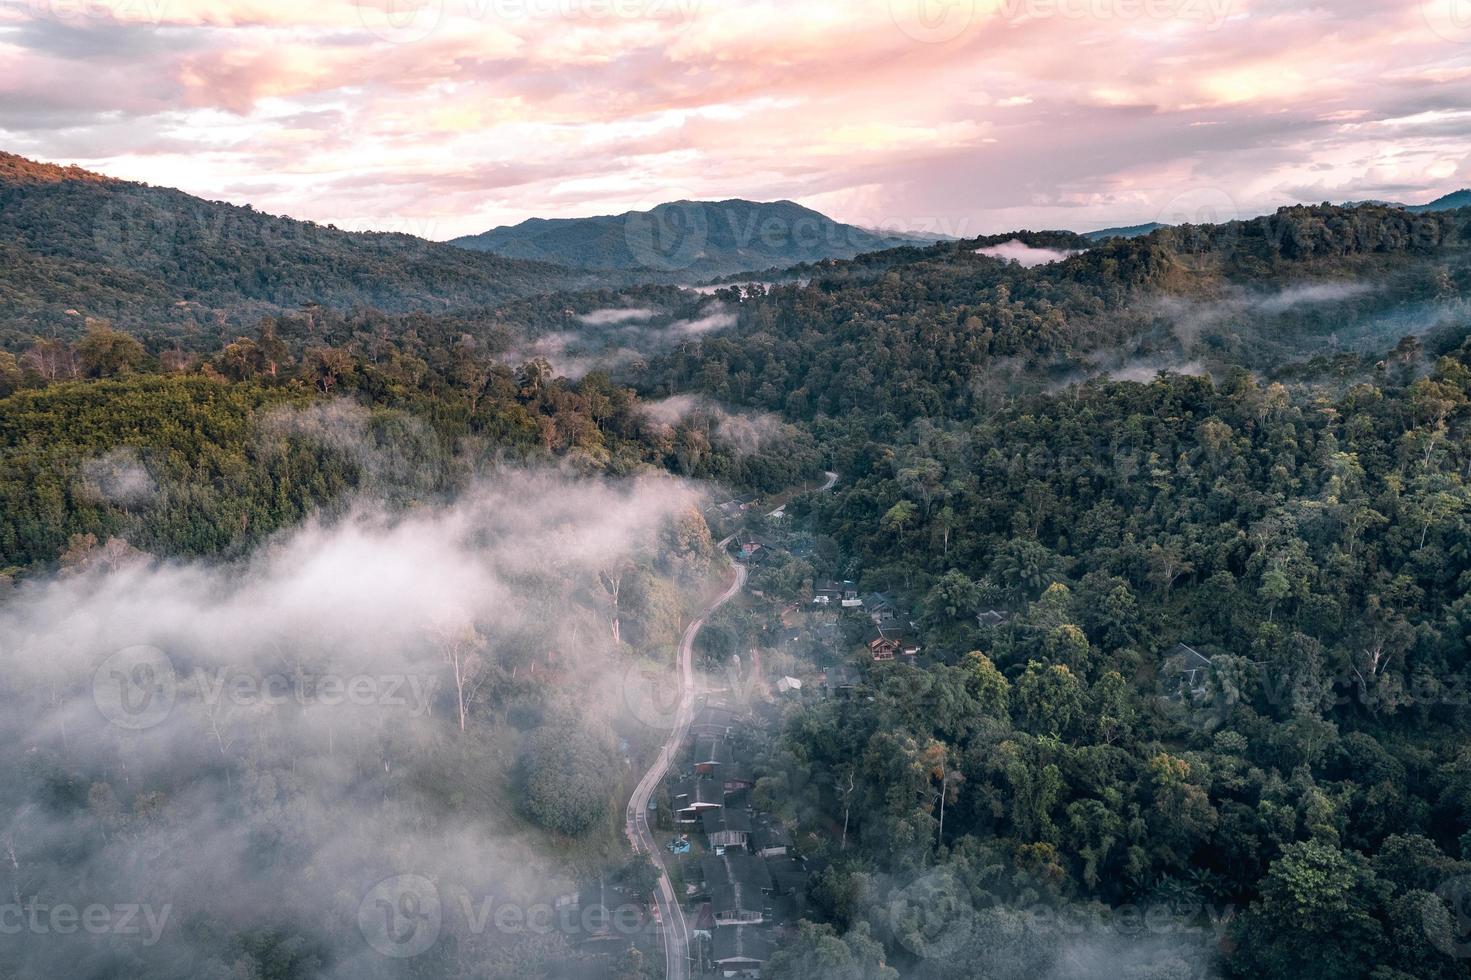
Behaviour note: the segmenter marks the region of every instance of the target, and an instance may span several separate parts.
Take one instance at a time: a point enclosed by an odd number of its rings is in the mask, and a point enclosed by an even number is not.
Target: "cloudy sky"
[[[1471,182],[1471,0],[1051,0],[0,0],[0,149],[356,229],[388,229],[442,239],[530,217],[614,213],[677,198],[790,198],[854,223],[972,235],[1022,227],[1093,227],[1150,220],[1217,220],[1294,202],[1376,197],[1423,201]]]

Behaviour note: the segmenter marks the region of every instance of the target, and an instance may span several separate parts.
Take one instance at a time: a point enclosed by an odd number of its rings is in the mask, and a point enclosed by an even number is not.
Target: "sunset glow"
[[[352,228],[389,228],[441,239],[527,218],[617,212],[675,197],[793,199],[846,221],[971,235],[1025,226],[1087,228],[1192,212],[1196,201],[1252,214],[1286,203],[1369,198],[1423,201],[1470,181],[1471,26],[1445,1],[1356,0],[1310,9],[1274,0],[818,0],[798,4],[723,0],[140,0],[21,0],[0,5],[0,138],[10,151]]]

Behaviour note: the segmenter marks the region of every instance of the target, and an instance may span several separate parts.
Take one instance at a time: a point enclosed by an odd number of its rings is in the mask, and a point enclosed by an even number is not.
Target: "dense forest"
[[[1471,235],[1471,210],[1412,215],[1390,208],[1325,208],[1288,208],[1269,216],[1222,226],[1167,228],[1141,238],[1111,240],[1068,259],[1029,269],[974,251],[995,238],[888,252],[836,265],[805,285],[779,285],[740,305],[736,327],[681,349],[654,365],[654,377],[664,383],[783,412],[792,418],[859,416],[903,424],[918,418],[966,417],[1017,391],[1058,386],[1093,373],[1138,373],[1193,364],[1275,371],[1295,362],[1346,355],[1352,364],[1408,335],[1454,330],[1467,314],[1463,299],[1471,290],[1466,247]],[[1037,247],[1065,248],[1070,239],[1052,235],[1011,235]]]
[[[419,839],[443,847],[478,807],[558,848],[606,838],[626,719],[589,710],[626,664],[668,664],[688,598],[709,587],[711,536],[692,496],[623,519],[642,539],[590,560],[588,515],[621,514],[637,481],[668,473],[727,491],[792,488],[828,467],[842,476],[832,493],[796,495],[787,514],[819,544],[759,582],[773,615],[831,577],[897,596],[912,612],[923,650],[915,664],[862,664],[858,695],[790,707],[760,744],[756,801],[788,820],[817,868],[804,918],[766,966],[773,980],[887,977],[1464,977],[1471,853],[1471,756],[1466,749],[1471,566],[1471,212],[1301,206],[1226,226],[1181,226],[1095,244],[1064,232],[1023,232],[825,261],[704,292],[569,280],[564,271],[470,254],[443,265],[438,247],[320,230],[275,243],[270,219],[237,209],[191,213],[173,192],[11,164],[0,182],[5,290],[0,369],[0,610],[95,602],[110,570],[206,568],[210,608],[254,577],[291,576],[367,501],[387,512],[381,531],[455,509],[487,480],[513,480],[474,512],[494,546],[497,588],[463,597],[475,621],[434,633],[415,668],[463,682],[457,651],[474,648],[485,686],[438,697],[433,727],[348,729],[344,762],[315,788],[296,763],[339,737],[309,725],[267,737],[242,713],[227,731],[201,717],[179,772],[200,772],[214,811],[250,828],[234,856],[288,869],[331,837],[316,805],[384,807]],[[34,839],[10,842],[11,884],[59,879],[125,842],[188,833],[189,787],[134,742],[83,753],[64,721],[16,731],[17,753],[34,751],[6,798]],[[346,912],[305,873],[299,882],[332,913],[259,916],[220,906],[191,924],[178,975],[305,977],[356,966],[341,957]],[[376,969],[392,976],[560,976],[570,954],[528,943],[497,949],[468,945]],[[387,623],[355,605],[245,630],[251,658],[294,656],[280,634],[302,622],[309,662],[330,661],[345,634]],[[100,192],[129,202],[120,229],[189,246],[105,257],[82,219]],[[62,704],[82,680],[20,675],[2,693],[20,706],[30,681]],[[84,832],[75,852],[39,831],[53,818]],[[1012,243],[1058,255],[1028,268],[995,249]],[[223,213],[250,234],[193,235]],[[210,656],[190,626],[170,622],[195,659]],[[556,483],[514,483],[526,470],[556,473]],[[286,828],[309,809],[310,833]]]
[[[509,369],[468,337],[451,347],[429,346],[412,334],[376,333],[378,343],[303,347],[298,358],[267,319],[256,337],[238,338],[213,357],[187,364],[152,357],[127,333],[96,326],[79,343],[45,342],[46,362],[67,365],[54,381],[35,369],[41,358],[0,356],[0,428],[0,569],[54,568],[74,538],[103,542],[114,536],[155,555],[237,555],[321,508],[335,509],[363,492],[404,505],[447,499],[477,474],[501,465],[558,461],[582,473],[630,476],[651,467],[741,488],[780,488],[816,472],[819,452],[810,436],[778,423],[736,433],[716,405],[689,404],[673,415],[595,372],[574,383],[555,375],[543,359]]]
[[[883,927],[889,908],[916,873],[966,907],[987,911],[954,960],[902,947],[922,976],[1037,976],[1060,950],[995,940],[1011,910],[1043,908],[1086,919],[1090,906],[1173,909],[1168,943],[1148,951],[1151,976],[1191,976],[1212,950],[1195,941],[1211,910],[1240,913],[1208,935],[1238,976],[1465,976],[1465,962],[1447,954],[1458,926],[1433,893],[1471,870],[1471,815],[1465,795],[1468,533],[1466,410],[1471,358],[1458,353],[1422,377],[1359,385],[1337,399],[1260,386],[1245,372],[1222,382],[1168,375],[1148,385],[1108,383],[1026,401],[975,425],[944,429],[921,422],[900,447],[869,446],[837,461],[852,483],[812,503],[817,527],[847,547],[843,574],[914,597],[928,650],[925,667],[877,667],[868,681],[875,701],[853,698],[795,717],[774,751],[770,797],[817,832],[848,806],[861,847],[837,859],[824,885],[825,917],[840,929]],[[1181,642],[1211,661],[1199,683],[1182,681]],[[1005,624],[978,624],[978,609],[1007,610]],[[948,794],[942,836],[935,796]]]
[[[846,578],[905,597],[926,650],[917,665],[875,664],[858,695],[794,713],[767,749],[764,804],[796,821],[827,866],[813,892],[817,923],[772,958],[769,977],[857,977],[872,971],[874,941],[902,976],[1465,977],[1463,905],[1471,862],[1471,810],[1465,795],[1471,486],[1471,357],[1465,211],[1418,218],[1391,209],[1295,208],[1239,225],[1163,230],[1028,271],[943,245],[867,272],[860,261],[830,278],[744,300],[738,327],[657,362],[654,377],[808,421],[843,480],[834,493],[800,498],[794,512],[837,548],[780,570],[787,581]],[[1141,382],[1108,379],[1135,356],[1149,368]]]

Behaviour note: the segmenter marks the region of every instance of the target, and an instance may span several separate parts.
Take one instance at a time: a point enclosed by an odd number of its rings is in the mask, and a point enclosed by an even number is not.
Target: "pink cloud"
[[[429,219],[446,237],[537,214],[607,213],[679,193],[702,197],[796,198],[858,222],[912,226],[943,217],[972,235],[1025,225],[1082,227],[1147,220],[1167,211],[1230,207],[1245,213],[1293,200],[1307,191],[1398,185],[1425,198],[1466,181],[1468,120],[1444,111],[1471,96],[1471,46],[1439,35],[1416,4],[1370,0],[1307,9],[1285,0],[995,0],[953,35],[924,41],[901,0],[814,0],[797,5],[769,0],[666,0],[657,16],[617,18],[593,0],[396,0],[325,0],[313,4],[266,0],[118,0],[83,18],[42,14],[61,5],[5,10],[11,30],[0,48],[0,125],[20,151],[253,203],[266,209],[356,225]]]

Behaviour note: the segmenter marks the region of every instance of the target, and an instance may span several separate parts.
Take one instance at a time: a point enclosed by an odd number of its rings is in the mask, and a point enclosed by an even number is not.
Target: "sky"
[[[969,236],[1027,227],[1089,229],[1124,223],[1226,220],[1297,202],[1382,198],[1418,203],[1471,183],[1471,0],[946,0],[0,0],[0,149],[357,230],[391,230],[440,240],[530,218],[616,213],[678,199],[790,199],[862,226]]]

